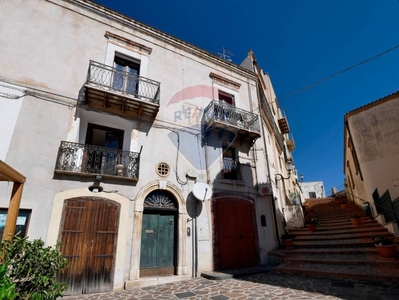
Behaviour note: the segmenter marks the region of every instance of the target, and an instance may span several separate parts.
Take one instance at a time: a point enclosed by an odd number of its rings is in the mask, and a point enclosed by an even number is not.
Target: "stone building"
[[[68,283],[67,293],[89,293],[168,282],[195,276],[206,270],[218,270],[268,264],[268,251],[277,248],[286,223],[300,225],[303,217],[291,198],[292,192],[299,193],[292,154],[293,147],[286,117],[282,115],[268,75],[262,73],[250,51],[241,66],[225,60],[206,51],[93,2],[84,0],[26,0],[0,2],[0,113],[1,131],[0,158],[25,175],[26,181],[17,225],[31,238],[43,238],[49,246],[61,240],[63,255],[69,259],[69,267],[63,277]],[[1,219],[6,217],[10,186],[2,182],[0,192]]]

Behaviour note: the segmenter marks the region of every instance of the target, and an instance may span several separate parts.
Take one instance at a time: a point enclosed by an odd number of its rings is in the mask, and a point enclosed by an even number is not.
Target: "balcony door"
[[[139,77],[140,67],[140,63],[136,61],[131,60],[120,57],[115,57],[114,62],[114,66],[117,71],[114,75],[113,84],[113,88],[119,91],[138,96]]]
[[[95,147],[87,147],[87,169],[88,173],[103,173],[111,175],[116,172],[116,165],[120,163],[121,158],[117,150],[122,150],[123,142],[123,137],[124,131],[117,129],[107,127],[89,123],[88,126],[86,138],[86,144]]]

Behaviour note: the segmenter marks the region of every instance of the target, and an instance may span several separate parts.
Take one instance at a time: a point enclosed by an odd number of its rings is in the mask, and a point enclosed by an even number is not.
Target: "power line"
[[[361,65],[372,61],[394,50],[399,48],[399,44],[389,49],[371,57],[351,66],[338,72],[324,78],[312,84],[294,91],[282,97],[276,99],[281,100],[292,96],[296,94],[304,91],[314,87],[315,86],[321,84],[321,83],[341,74]]]

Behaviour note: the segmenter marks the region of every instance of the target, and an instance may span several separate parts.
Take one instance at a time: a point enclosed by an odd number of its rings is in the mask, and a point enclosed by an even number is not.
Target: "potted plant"
[[[346,209],[348,205],[346,201],[345,202],[341,202],[341,204],[340,204],[342,209]]]
[[[351,221],[353,225],[358,226],[358,225],[362,225],[362,220],[360,216],[355,214],[350,216],[350,221]]]
[[[316,225],[317,225],[321,224],[316,220],[318,219],[312,218],[311,219],[306,221],[306,224],[309,231],[315,231],[316,229]]]
[[[389,237],[381,235],[373,239],[378,251],[381,258],[395,258],[397,255],[397,246],[393,239],[395,239],[393,237]]]
[[[290,234],[287,230],[281,237],[281,239],[283,243],[285,249],[293,249],[293,240],[296,236],[297,235]]]

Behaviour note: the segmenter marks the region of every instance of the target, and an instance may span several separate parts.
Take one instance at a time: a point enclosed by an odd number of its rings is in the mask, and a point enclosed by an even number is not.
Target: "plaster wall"
[[[0,111],[0,141],[1,139],[0,148],[0,160],[5,161],[8,150],[14,130],[19,114],[23,100],[23,98],[17,98],[22,97],[23,93],[21,88],[15,85],[7,84],[0,81],[0,107],[3,107]],[[8,98],[7,95],[12,98]],[[11,99],[15,97],[16,99]]]
[[[381,196],[387,189],[389,189],[392,200],[396,199],[399,195],[399,125],[399,97],[379,104],[353,115],[348,118],[348,122],[353,142],[359,162],[364,181],[364,185],[365,199],[371,201],[373,192],[377,187]]]

